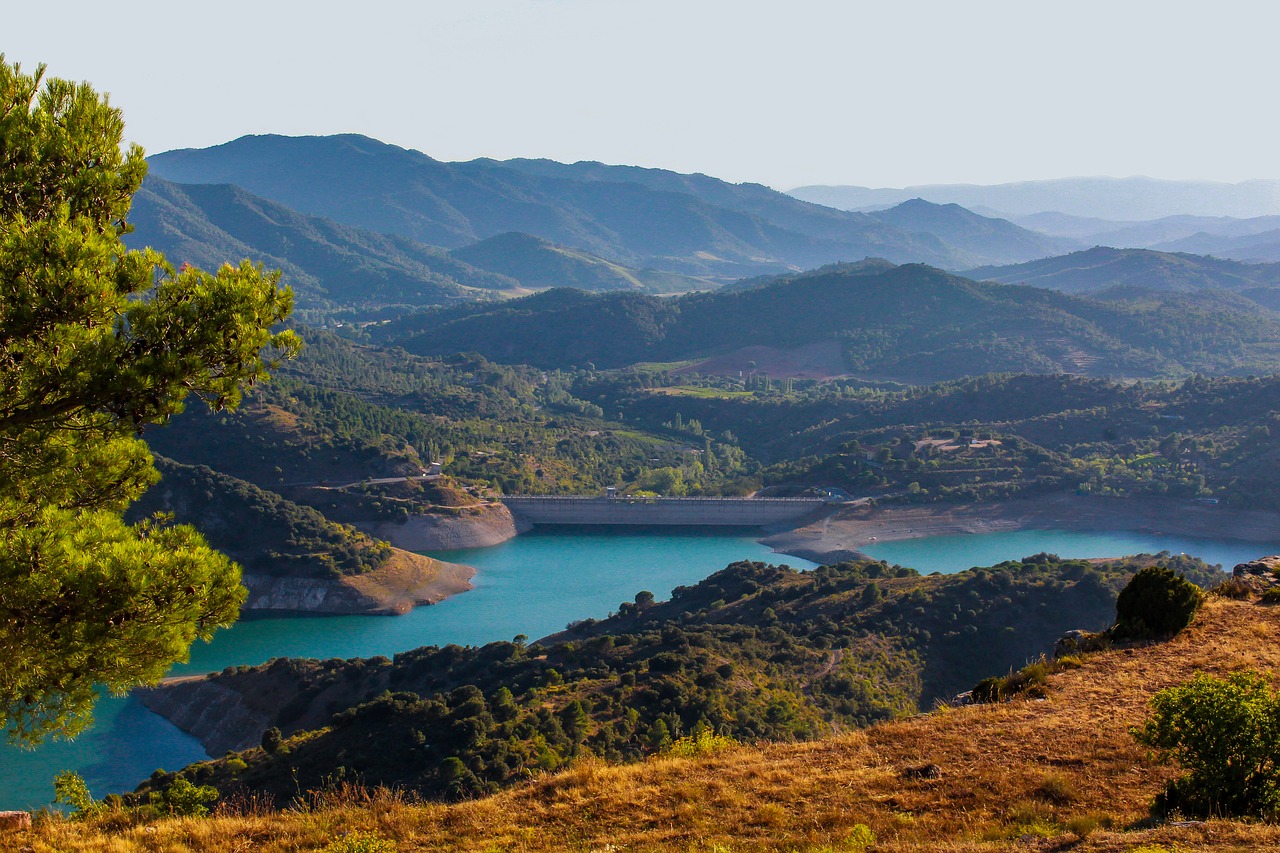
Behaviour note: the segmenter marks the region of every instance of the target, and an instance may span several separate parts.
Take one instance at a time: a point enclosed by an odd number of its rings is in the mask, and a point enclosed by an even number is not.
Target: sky
[[[29,69],[45,62],[51,75],[89,81],[125,112],[128,137],[150,152],[213,145],[255,132],[300,135],[357,132],[444,159],[535,157],[653,166],[788,189],[808,183],[893,187],[930,183],[990,183],[1089,175],[1232,181],[1280,177],[1280,112],[1273,101],[1280,63],[1280,4],[1267,0],[1067,2],[960,0],[502,0],[173,2],[88,3],[44,0],[5,9],[0,51]]]

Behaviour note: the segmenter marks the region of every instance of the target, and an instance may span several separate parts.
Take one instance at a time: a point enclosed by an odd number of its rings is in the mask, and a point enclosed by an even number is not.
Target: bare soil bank
[[[374,614],[401,615],[420,605],[436,603],[452,595],[472,589],[469,579],[476,573],[472,567],[440,561],[427,556],[396,549],[386,564],[374,571],[362,575],[331,579],[245,575],[243,581],[249,592],[245,610],[334,614]]]
[[[1091,497],[1072,494],[958,505],[946,504],[876,507],[859,506],[842,508],[827,517],[765,537],[762,542],[780,552],[819,562],[832,562],[865,557],[859,550],[877,541],[890,541],[964,533],[979,533],[1031,529],[1139,531],[1198,537],[1270,542],[1280,537],[1280,513],[1243,510],[1194,502],[1186,499]]]
[[[500,544],[529,529],[528,525],[521,525],[501,502],[471,506],[451,511],[414,516],[404,523],[388,522],[361,526],[370,535],[388,542],[395,547],[411,551],[438,551],[485,547]]]

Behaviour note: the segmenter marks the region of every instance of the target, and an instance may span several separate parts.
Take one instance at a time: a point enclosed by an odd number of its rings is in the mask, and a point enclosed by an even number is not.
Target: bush
[[[151,796],[151,805],[161,814],[182,817],[197,817],[207,815],[208,809],[206,804],[217,799],[219,795],[217,789],[211,786],[198,786],[179,775],[172,784],[161,791],[152,791]]]
[[[1204,593],[1199,587],[1167,568],[1160,566],[1150,566],[1139,571],[1119,594],[1116,605],[1117,620],[1111,634],[1120,639],[1151,639],[1175,635],[1190,623],[1203,601]]]
[[[1187,683],[1159,691],[1151,700],[1152,715],[1142,727],[1131,730],[1137,742],[1154,749],[1162,762],[1176,762],[1191,772],[1169,784],[1152,806],[1157,815],[1175,811],[1199,817],[1228,816],[1274,818],[1280,813],[1280,767],[1276,766],[1280,750],[1280,695],[1255,671],[1234,672],[1223,680],[1201,672]]]
[[[679,757],[695,757],[715,753],[739,745],[737,741],[731,737],[718,735],[709,729],[705,729],[694,736],[679,738],[664,750],[662,754]]]
[[[66,771],[56,775],[54,779],[55,803],[70,806],[72,818],[82,818],[94,816],[102,811],[105,806],[93,798],[82,775],[72,771]]]

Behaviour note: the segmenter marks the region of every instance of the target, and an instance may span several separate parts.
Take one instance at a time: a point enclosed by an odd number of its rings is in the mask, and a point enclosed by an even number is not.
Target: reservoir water
[[[246,619],[193,650],[191,663],[175,667],[173,674],[215,671],[228,666],[260,663],[279,656],[326,658],[386,655],[429,644],[480,644],[524,634],[534,639],[556,631],[572,620],[604,617],[644,588],[665,599],[675,586],[694,583],[735,560],[752,559],[812,569],[809,561],[775,553],[748,536],[722,533],[670,532],[623,533],[577,529],[529,534],[490,548],[434,554],[440,558],[477,567],[474,590],[400,617],[314,617]],[[207,757],[197,742],[131,698],[100,701],[95,726],[75,741],[53,743],[29,753],[0,745],[0,809],[38,807],[52,800],[51,776],[67,768],[82,772],[96,796],[130,789],[157,768],[173,769]],[[1280,543],[1261,544],[1118,532],[1019,531],[972,535],[955,535],[883,543],[864,549],[870,556],[927,571],[948,573],[1046,551],[1066,557],[1115,556],[1165,550],[1189,553],[1226,566],[1280,550]]]
[[[1151,533],[1116,531],[1091,532],[1048,530],[1022,530],[977,534],[958,534],[880,543],[860,549],[873,558],[914,568],[924,573],[934,572],[953,573],[977,566],[985,566],[1042,552],[1052,553],[1065,558],[1113,557],[1142,553],[1183,553],[1198,557],[1211,564],[1221,564],[1228,572],[1237,564],[1265,555],[1280,553],[1280,530],[1274,543],[1255,543],[1229,539],[1203,539]]]
[[[442,559],[476,566],[473,590],[403,616],[249,618],[217,634],[211,643],[196,645],[189,664],[174,667],[172,674],[216,671],[228,666],[262,663],[274,657],[342,658],[387,655],[425,645],[481,644],[524,634],[533,640],[559,630],[572,620],[604,617],[644,589],[664,600],[677,585],[693,584],[736,560],[751,559],[812,569],[815,563],[775,553],[742,533],[658,532],[623,533],[598,529],[531,533],[490,548],[432,554]],[[0,810],[43,806],[52,800],[51,779],[55,773],[72,768],[85,776],[95,796],[129,790],[157,768],[174,769],[207,757],[199,743],[130,697],[99,701],[94,727],[73,742],[55,742],[27,752],[0,744]]]

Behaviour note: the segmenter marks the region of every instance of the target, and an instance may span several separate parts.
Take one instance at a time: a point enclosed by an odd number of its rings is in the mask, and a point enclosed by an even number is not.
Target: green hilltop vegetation
[[[477,648],[429,647],[397,654],[394,660],[275,661],[259,667],[238,667],[208,677],[225,694],[233,694],[278,733],[261,738],[254,731],[238,753],[185,768],[183,777],[224,792],[263,792],[280,804],[331,777],[405,787],[433,798],[472,797],[559,767],[587,752],[611,760],[632,760],[660,752],[676,739],[705,732],[747,741],[809,739],[919,712],[993,674],[1016,668],[1071,628],[1103,629],[1113,622],[1116,594],[1136,569],[1152,560],[1136,558],[1097,565],[1042,555],[951,575],[922,577],[912,570],[876,562],[843,563],[805,572],[753,562],[736,563],[660,603],[643,591],[606,620],[573,624],[563,633],[527,646],[522,637]],[[1218,571],[1188,557],[1163,559],[1194,580],[1215,581]],[[178,700],[200,686],[186,682],[162,688]],[[151,789],[173,784],[174,774],[152,776]]]
[[[160,457],[155,462],[162,479],[130,508],[130,518],[143,519],[156,512],[172,512],[175,522],[196,526],[211,545],[232,558],[247,571],[255,574],[331,578],[367,572],[384,564],[391,554],[390,546],[366,536],[350,526],[334,523],[312,507],[299,505],[245,481],[219,473],[207,467],[185,465]]]
[[[857,264],[742,290],[659,299],[638,294],[592,295],[561,289],[496,305],[468,305],[407,317],[372,330],[376,341],[428,356],[468,349],[504,363],[526,363],[545,368],[617,368],[640,362],[669,362],[730,352],[755,343],[786,348],[827,340],[840,343],[847,372],[862,376],[920,383],[991,372],[1080,373],[1097,376],[1152,377],[1207,373],[1259,373],[1275,367],[1280,320],[1245,300],[1152,294],[1127,302],[1093,300],[1039,288],[981,283],[916,264],[882,269]]]

